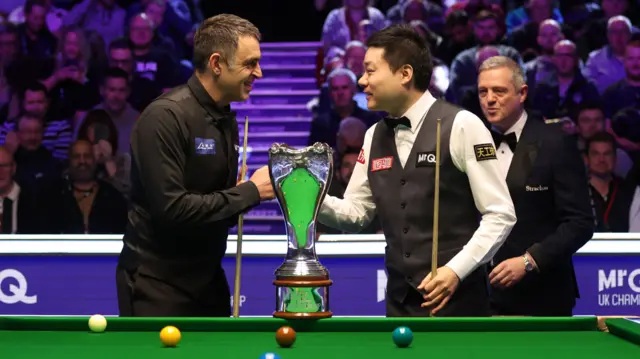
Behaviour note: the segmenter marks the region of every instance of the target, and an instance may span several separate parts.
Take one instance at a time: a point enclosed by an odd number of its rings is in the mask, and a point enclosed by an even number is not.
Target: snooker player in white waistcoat
[[[499,166],[490,132],[477,116],[444,101],[437,100],[428,92],[433,66],[428,45],[422,37],[407,25],[394,25],[372,35],[367,44],[368,49],[364,61],[365,73],[359,81],[367,96],[368,106],[371,110],[388,112],[389,116],[367,130],[363,146],[343,199],[326,196],[317,219],[323,224],[349,232],[358,232],[369,224],[377,214],[382,226],[386,240],[385,261],[388,274],[386,313],[389,317],[412,316],[490,316],[490,306],[486,265],[506,239],[516,221],[514,207]],[[441,125],[437,274],[431,278],[436,156],[436,125],[439,118]]]

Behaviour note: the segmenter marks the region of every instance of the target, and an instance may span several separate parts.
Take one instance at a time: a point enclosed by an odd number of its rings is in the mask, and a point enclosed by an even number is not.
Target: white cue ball
[[[96,314],[96,315],[91,316],[88,323],[89,325],[90,330],[94,332],[102,332],[106,329],[107,325],[107,321],[105,317],[101,315]]]

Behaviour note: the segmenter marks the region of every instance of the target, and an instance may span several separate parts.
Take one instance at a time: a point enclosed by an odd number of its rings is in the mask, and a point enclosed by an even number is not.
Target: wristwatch
[[[534,271],[533,270],[534,268],[532,263],[531,263],[526,255],[523,255],[523,258],[525,266],[525,271],[528,272]]]

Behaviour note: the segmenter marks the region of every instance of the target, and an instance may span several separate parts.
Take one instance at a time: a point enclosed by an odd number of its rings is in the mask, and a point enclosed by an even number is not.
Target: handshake
[[[254,183],[259,191],[261,201],[267,200],[275,199],[275,194],[273,186],[271,180],[268,166],[265,165],[254,172],[249,179],[249,181]],[[241,177],[240,179],[241,174],[240,172],[238,179],[238,185],[245,182]],[[246,173],[246,169],[245,171],[240,171]]]

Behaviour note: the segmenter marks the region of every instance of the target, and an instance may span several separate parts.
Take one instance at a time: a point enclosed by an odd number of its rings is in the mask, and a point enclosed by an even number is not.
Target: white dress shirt
[[[513,158],[514,153],[509,146],[504,140],[496,149],[498,161],[503,174],[503,178],[507,179],[506,178]],[[511,133],[515,133],[517,140],[519,141],[528,116],[525,110],[520,117],[508,130],[504,132],[504,135],[507,135]],[[500,131],[494,128],[495,131],[500,132]]]
[[[507,237],[516,221],[515,210],[506,183],[496,160],[476,161],[474,145],[493,143],[492,136],[480,119],[469,111],[460,111],[456,116],[451,130],[449,152],[454,165],[461,171],[467,174],[475,202],[479,212],[483,215],[479,228],[461,251],[445,265],[453,270],[461,280],[481,265],[488,262],[495,254]],[[353,173],[342,199],[326,195],[318,216],[319,221],[329,226],[349,232],[357,232],[369,225],[375,216],[376,209],[368,179],[368,170],[370,147],[377,123],[366,132],[361,156],[363,160],[356,163]],[[425,114],[436,100],[428,91],[404,114],[411,121],[411,129],[401,125],[395,129],[395,138],[399,160],[404,167],[422,123]]]

